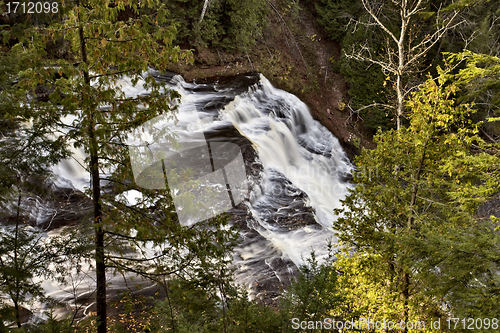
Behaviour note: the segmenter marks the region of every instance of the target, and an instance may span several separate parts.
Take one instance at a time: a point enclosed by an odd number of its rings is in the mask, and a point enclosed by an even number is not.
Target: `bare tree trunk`
[[[201,23],[206,13],[206,11],[210,2],[210,0],[205,0],[201,15],[199,21],[199,23]]]
[[[106,282],[104,254],[104,232],[102,226],[102,209],[100,201],[100,175],[99,168],[98,147],[95,135],[95,123],[93,110],[87,110],[88,114],[89,122],[88,132],[89,136],[89,144],[90,162],[92,185],[92,197],[94,209],[95,238],[96,284],[97,282],[96,295],[96,311],[98,320],[97,333],[107,333],[106,292]],[[88,62],[83,28],[79,27],[79,34],[82,60],[85,64]],[[88,71],[84,71],[85,90],[90,88],[90,79]]]
[[[397,88],[396,86],[397,92],[397,103],[396,116],[396,120],[397,130],[400,130],[401,126],[401,120],[404,114],[404,94],[402,90],[402,80],[401,75],[398,74],[397,77]]]
[[[404,301],[403,307],[404,305],[403,316],[403,321],[408,324],[409,318],[409,305],[408,307],[409,299],[409,288],[410,282],[409,275],[408,273],[404,273],[403,278],[403,289],[402,293]],[[405,333],[409,331],[405,324],[404,331]]]
[[[165,290],[169,308],[171,319],[172,331],[175,333],[176,331],[174,316],[173,309],[171,302],[169,290],[169,284],[166,280],[165,276],[163,276],[163,286]]]
[[[419,36],[408,33],[411,25],[411,21],[416,19],[418,14],[424,10],[422,0],[392,0],[393,4],[399,7],[399,17],[389,24],[384,23],[383,4],[378,6],[374,3],[368,0],[362,0],[363,7],[376,23],[356,22],[368,26],[377,26],[382,29],[387,38],[386,56],[383,60],[373,54],[369,47],[363,46],[357,51],[354,50],[350,53],[345,53],[348,58],[360,61],[366,61],[381,66],[383,72],[394,80],[397,98],[396,105],[391,106],[395,111],[397,130],[401,128],[405,113],[405,109],[404,102],[411,88],[406,86],[404,81],[414,70],[418,70],[418,64],[429,51],[445,34],[448,30],[452,29],[463,22],[454,23],[458,14],[458,10],[448,11],[442,11],[440,8],[436,13],[436,30],[429,34],[419,40],[415,39]],[[399,26],[398,31],[392,31],[394,26]],[[441,13],[447,13],[447,17],[442,18]],[[397,46],[397,53],[393,50]],[[379,104],[375,103],[369,106],[374,106]]]
[[[15,295],[12,299],[14,304],[14,308],[16,320],[17,328],[21,328],[22,326],[20,318],[20,310],[18,302],[19,298],[19,279],[18,272],[19,268],[18,261],[18,239],[19,235],[20,213],[20,207],[22,195],[20,185],[18,188],[19,192],[17,209],[16,220],[15,236],[14,241],[14,261],[15,275],[14,277],[16,285],[15,288]]]
[[[404,112],[404,97],[402,77],[404,71],[405,61],[404,39],[405,37],[408,21],[406,15],[407,0],[403,0],[401,3],[401,23],[399,40],[397,41],[398,49],[398,63],[396,75],[396,81],[397,98],[398,100],[396,116],[397,120],[397,129],[399,130],[401,127],[401,120],[403,116]]]
[[[20,318],[20,310],[19,305],[17,301],[14,301],[14,308],[16,320],[17,327],[19,328],[23,327],[22,326]]]

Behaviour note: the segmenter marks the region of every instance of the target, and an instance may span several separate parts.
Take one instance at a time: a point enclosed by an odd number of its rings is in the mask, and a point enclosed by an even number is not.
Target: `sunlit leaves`
[[[358,251],[366,251],[381,258],[391,268],[386,273],[386,279],[402,281],[404,275],[408,276],[411,285],[408,289],[401,283],[392,285],[391,292],[409,292],[408,304],[410,313],[418,310],[419,306],[411,307],[417,299],[428,307],[439,308],[436,299],[443,300],[458,313],[476,312],[486,316],[490,310],[479,301],[468,309],[454,296],[459,294],[473,302],[477,295],[493,293],[491,268],[496,266],[500,259],[497,254],[500,243],[490,220],[477,219],[475,215],[479,206],[500,189],[500,158],[498,146],[487,144],[478,134],[481,123],[473,120],[472,116],[475,111],[471,105],[458,103],[455,98],[458,91],[458,85],[451,83],[441,70],[438,80],[428,79],[406,104],[411,111],[409,117],[410,125],[397,131],[379,132],[374,138],[378,148],[363,151],[356,159],[361,171],[355,174],[354,182],[358,185],[344,201],[345,209],[337,211],[344,213],[334,223],[334,229],[338,231],[339,238]],[[481,280],[483,287],[469,285],[474,279]]]
[[[455,81],[458,86],[462,87],[465,91],[464,99],[485,101],[492,106],[494,112],[498,112],[500,105],[500,58],[490,55],[474,53],[466,50],[460,53],[445,53],[449,62],[455,65],[465,61],[465,68],[460,69],[457,74],[447,76]]]

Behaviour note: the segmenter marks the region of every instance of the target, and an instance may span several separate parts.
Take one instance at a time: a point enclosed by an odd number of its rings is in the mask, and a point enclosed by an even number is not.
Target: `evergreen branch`
[[[126,239],[136,241],[138,240],[137,237],[120,234],[108,230],[104,230],[105,235],[106,234],[109,234],[115,236]],[[152,242],[156,241],[156,239],[150,238],[142,238],[144,239],[140,239],[140,241],[146,242],[148,241],[152,241]]]
[[[110,73],[102,74],[91,76],[90,77],[91,80],[94,79],[101,77],[107,76],[111,76],[115,75],[122,74],[133,71],[137,70],[135,69],[126,69],[128,70],[124,70],[116,72]],[[119,99],[115,99],[113,100],[117,100]],[[126,100],[128,100],[127,98]]]
[[[169,275],[176,274],[180,272],[190,265],[192,261],[194,258],[194,256],[192,256],[187,263],[174,270],[166,272],[158,272],[156,273],[137,270],[115,261],[109,257],[105,257],[110,261],[111,261],[112,265],[106,265],[107,267],[116,269],[123,270],[138,274],[139,275],[148,278],[152,277]]]
[[[160,255],[150,258],[134,258],[118,256],[114,256],[108,255],[107,258],[114,259],[129,261],[136,262],[145,262],[154,260],[162,258],[168,255],[169,253],[167,252]]]
[[[94,37],[87,37],[87,39],[101,40],[99,41],[106,40],[108,42],[119,42],[117,43],[125,42],[129,42],[139,40],[142,38],[136,38],[124,40],[117,40],[104,38]]]

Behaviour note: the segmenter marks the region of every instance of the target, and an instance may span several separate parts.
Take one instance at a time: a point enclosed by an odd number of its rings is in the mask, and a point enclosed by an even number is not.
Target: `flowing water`
[[[214,142],[225,141],[235,143],[241,148],[249,188],[242,203],[231,210],[233,214],[232,221],[241,227],[241,243],[234,251],[234,263],[237,281],[246,286],[252,296],[268,301],[277,295],[280,286],[288,285],[292,276],[313,250],[319,259],[327,255],[327,242],[336,242],[331,222],[336,218],[332,209],[340,207],[340,200],[346,195],[349,185],[346,179],[350,174],[352,166],[336,138],[324,127],[312,118],[306,105],[294,95],[273,87],[265,77],[259,74],[240,75],[233,78],[201,83],[187,83],[179,75],[162,75],[152,73],[157,79],[167,81],[169,86],[181,94],[177,117],[180,123],[198,119],[196,130],[202,132],[207,141]],[[74,189],[81,191],[89,184],[89,176],[80,165],[85,156],[76,150],[74,158],[63,162],[53,168],[58,178],[54,185],[59,192]],[[32,217],[40,224],[53,217],[51,208],[41,202],[32,207]],[[140,84],[134,87],[124,78],[120,85],[130,96],[148,93]],[[46,281],[45,287],[55,297],[63,299],[63,295],[56,285]],[[92,282],[87,281],[80,294],[88,293],[92,288]],[[130,202],[139,194],[135,191],[126,194]],[[172,122],[164,125],[172,126]]]

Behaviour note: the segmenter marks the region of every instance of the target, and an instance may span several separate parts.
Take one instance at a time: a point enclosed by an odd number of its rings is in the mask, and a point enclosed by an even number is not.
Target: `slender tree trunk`
[[[18,254],[18,239],[19,235],[20,213],[20,207],[22,195],[21,194],[21,189],[19,185],[19,192],[17,209],[16,218],[16,223],[14,243],[14,261],[15,275],[14,277],[16,286],[14,291],[15,295],[12,299],[14,304],[15,315],[18,328],[21,328],[22,326],[20,318],[20,311],[18,302],[19,298],[19,279],[18,272],[19,270],[17,254]]]
[[[399,39],[398,44],[398,56],[397,79],[396,83],[397,101],[396,121],[398,132],[401,128],[401,123],[404,113],[404,98],[402,77],[404,70],[404,59],[405,55],[404,46],[404,39],[406,28],[404,14],[405,1],[403,1],[401,12],[401,30]],[[408,308],[409,296],[409,275],[406,271],[403,274],[403,282],[402,295],[404,300],[403,305],[404,306],[403,313],[403,319],[405,323],[407,323],[409,314]],[[405,324],[404,332],[407,333],[407,328]],[[410,203],[410,207],[414,204]]]
[[[227,333],[227,326],[226,307],[227,303],[226,302],[226,296],[225,289],[223,285],[223,283],[220,278],[220,274],[222,274],[223,273],[219,272],[219,290],[221,293],[222,300],[223,314],[223,332],[226,333]]]
[[[418,183],[422,173],[422,171],[426,156],[426,150],[428,141],[426,141],[423,148],[422,154],[420,159],[419,164],[412,188],[412,194],[410,204],[409,206],[410,210],[408,219],[407,226],[408,231],[412,231],[414,216],[411,211],[416,202],[417,195],[418,189]],[[409,300],[409,296],[410,278],[409,273],[405,272],[403,275],[403,288],[402,293],[404,301],[404,320],[406,324],[409,319],[409,311],[408,306]],[[404,332],[408,331],[406,326]]]
[[[199,23],[201,23],[206,13],[206,11],[208,7],[210,0],[205,0],[204,3],[204,4],[201,15],[199,21]]]
[[[102,211],[100,201],[100,176],[98,166],[97,144],[94,133],[95,131],[93,120],[89,126],[91,163],[92,183],[94,210],[94,214],[96,238],[95,237],[96,247],[95,252],[97,288],[96,293],[96,310],[98,318],[99,318],[98,333],[106,333],[107,329],[106,296],[106,279],[104,253],[104,233],[101,222],[102,222]]]
[[[176,332],[174,316],[173,310],[170,298],[169,289],[169,283],[166,282],[165,276],[163,276],[163,282],[166,293],[166,295],[169,307],[170,314],[171,318],[172,330],[174,333]],[[163,163],[163,160],[162,161]]]
[[[222,267],[217,273],[217,285],[219,289],[221,297],[223,314],[223,332],[226,333],[228,332],[227,327],[227,307],[228,309],[227,297],[224,279],[224,270]]]
[[[404,112],[404,98],[402,88],[402,78],[400,74],[401,73],[398,73],[397,78],[397,109],[396,114],[397,130],[400,130],[401,126],[401,120],[403,116]]]
[[[408,307],[409,299],[409,288],[410,282],[409,273],[404,273],[403,276],[403,291],[402,293],[404,301],[404,310],[403,319],[405,323],[408,323],[409,319],[409,305]],[[405,324],[404,333],[408,332],[408,329]]]
[[[403,117],[404,111],[404,97],[402,77],[405,69],[405,57],[404,40],[406,32],[407,27],[406,10],[406,1],[403,1],[400,16],[401,14],[401,25],[400,34],[398,42],[398,60],[396,89],[397,91],[397,116],[396,114],[397,122],[397,130],[400,130],[401,126],[401,122]]]
[[[95,135],[95,123],[93,110],[85,110],[88,112],[89,124],[88,130],[89,138],[90,167],[91,171],[93,202],[94,210],[95,238],[96,284],[97,282],[96,297],[96,311],[98,320],[97,333],[107,333],[106,292],[106,281],[104,253],[104,232],[102,226],[102,209],[100,201],[100,175],[99,168],[98,147]],[[79,35],[82,59],[84,63],[88,62],[83,28],[79,27]],[[84,71],[85,90],[90,88],[90,79],[88,71]]]
[[[17,301],[14,301],[14,308],[16,320],[17,327],[20,328],[22,327],[20,317],[20,312],[19,305]]]

